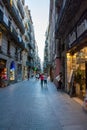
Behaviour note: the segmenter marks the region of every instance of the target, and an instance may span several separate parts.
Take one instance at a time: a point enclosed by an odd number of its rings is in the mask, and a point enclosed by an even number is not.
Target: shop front
[[[0,87],[4,87],[8,85],[7,74],[6,61],[7,60],[1,59],[0,60]]]
[[[86,93],[86,85],[87,73],[86,75],[87,71],[87,47],[84,47],[84,48],[74,53],[73,55],[69,53],[67,53],[67,76],[68,88],[67,88],[69,92],[73,91],[72,94],[79,97],[83,99],[85,97]]]
[[[13,60],[10,65],[10,82],[16,81],[15,80],[15,62]]]
[[[67,48],[66,57],[66,78],[67,76],[66,81],[67,87],[66,87],[68,92],[69,92],[70,95],[78,96],[79,98],[84,99],[84,97],[85,97],[87,93],[86,94],[87,86],[87,10],[86,13],[85,11],[80,19],[79,19],[78,23],[76,23],[75,27],[73,27],[72,31],[69,33],[66,39]]]

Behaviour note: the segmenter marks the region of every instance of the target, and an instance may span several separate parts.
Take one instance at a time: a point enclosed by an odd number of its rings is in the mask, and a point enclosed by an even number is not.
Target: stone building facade
[[[27,8],[27,12],[25,9],[25,0],[0,0],[0,83],[1,81],[0,86],[4,87],[5,86],[8,84],[27,79],[29,69],[31,72],[34,68],[34,59],[35,45],[35,40],[33,24],[29,10]],[[26,20],[27,14],[28,11],[28,20]],[[26,28],[26,25],[28,25],[28,28]],[[32,60],[32,64],[30,60],[30,58]],[[32,50],[32,55],[31,53]]]
[[[0,2],[0,74],[3,79],[8,81],[8,83],[17,81],[17,79],[22,78],[22,76],[20,77],[22,70],[22,51],[25,47],[22,37],[25,31],[23,23],[24,14],[22,11],[20,14],[20,9],[18,5],[18,1],[12,1],[6,0],[8,1],[2,0]],[[21,1],[21,7],[22,9],[24,5],[24,1]]]
[[[55,5],[55,8],[52,8],[52,11],[55,10],[55,41],[52,46],[56,46],[56,50],[55,52],[57,60],[55,65],[54,68],[57,68],[55,72],[53,73],[59,73],[59,71],[61,71],[63,75],[63,84],[66,92],[73,95],[73,94],[83,99],[86,94],[87,84],[87,56],[86,58],[87,52],[87,34],[86,36],[87,28],[87,1],[85,0],[81,1],[81,0],[74,1],[76,0],[56,0],[54,1]],[[50,24],[54,23],[50,20],[49,23]],[[51,12],[51,16],[52,18],[52,14]]]

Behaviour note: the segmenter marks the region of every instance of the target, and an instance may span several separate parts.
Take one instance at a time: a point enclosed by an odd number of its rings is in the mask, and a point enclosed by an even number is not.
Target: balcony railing
[[[9,20],[8,19],[0,9],[0,27],[3,29],[8,29],[9,27]]]
[[[18,12],[18,11],[14,5],[12,7],[12,11],[11,12],[13,13],[11,13],[15,22],[20,29],[22,34],[24,34],[25,31],[23,23],[21,18],[20,17],[19,13]]]
[[[21,19],[17,9],[14,4],[15,3],[11,3],[10,0],[3,0],[4,3],[7,9],[11,15],[16,24],[17,24],[18,28],[20,28],[21,33],[24,34],[25,31],[24,26],[22,22],[22,19]]]
[[[18,40],[18,35],[15,29],[11,24],[10,26],[10,30],[12,35],[17,42]]]
[[[28,66],[32,68],[33,66],[34,68],[34,64],[31,62],[27,61],[26,64]]]
[[[18,0],[17,3],[17,5],[19,9],[21,15],[24,20],[24,14],[23,7],[20,0]]]
[[[19,47],[20,46],[21,48],[25,48],[25,45],[21,37],[18,37],[18,34],[13,26],[11,24],[10,29],[10,31],[12,36],[17,43]]]
[[[34,54],[30,52],[28,53],[29,55],[28,56],[33,59],[34,55]]]
[[[27,41],[28,43],[29,39],[28,34],[26,32],[24,35],[26,43]]]
[[[10,11],[10,9],[9,7],[11,6],[11,1],[9,0],[3,0],[3,2],[7,8],[9,8]]]
[[[18,34],[15,29],[12,25],[10,21],[0,9],[0,26],[2,29],[3,30],[7,30],[7,31],[11,38],[12,39],[22,48],[26,47],[25,46],[23,41],[21,37],[21,41],[18,37]]]
[[[23,6],[25,2],[23,1],[25,0],[22,0],[22,2]]]
[[[34,48],[32,43],[30,42],[28,42],[28,46],[32,49]]]

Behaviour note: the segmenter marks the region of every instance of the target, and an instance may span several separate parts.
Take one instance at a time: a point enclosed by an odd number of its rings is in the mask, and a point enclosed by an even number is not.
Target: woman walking
[[[43,85],[44,77],[42,73],[40,76],[41,83],[41,87],[43,87]]]

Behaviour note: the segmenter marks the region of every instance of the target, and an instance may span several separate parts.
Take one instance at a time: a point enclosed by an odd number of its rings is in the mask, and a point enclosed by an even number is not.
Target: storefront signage
[[[80,37],[87,29],[87,20],[85,18],[84,20],[81,24],[76,27],[77,28],[75,33],[75,31],[74,31],[68,35],[69,47],[70,48],[76,39]],[[77,32],[77,37],[76,35]]]
[[[77,27],[77,37],[78,37],[87,30],[87,20],[85,18],[84,21],[78,26]]]
[[[70,34],[69,35],[69,46],[70,48],[72,44],[76,39],[76,32],[74,31]]]

